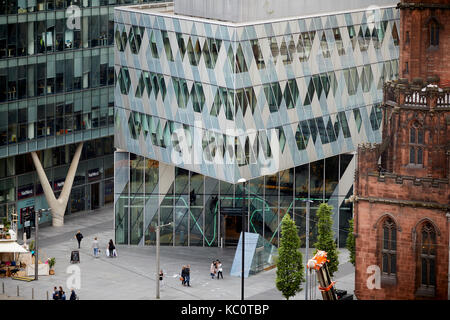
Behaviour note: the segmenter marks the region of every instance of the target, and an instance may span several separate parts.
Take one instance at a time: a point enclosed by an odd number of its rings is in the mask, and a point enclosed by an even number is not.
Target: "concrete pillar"
[[[52,223],[54,227],[64,226],[64,215],[78,165],[82,150],[83,146],[83,141],[77,147],[74,157],[68,171],[60,197],[56,199],[55,195],[46,175],[38,156],[37,156],[36,152],[30,152],[40,181],[43,188],[44,194],[49,205],[51,209],[52,219]]]

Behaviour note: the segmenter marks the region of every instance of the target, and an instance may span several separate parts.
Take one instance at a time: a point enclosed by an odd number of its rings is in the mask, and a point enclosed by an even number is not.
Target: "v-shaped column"
[[[83,146],[83,141],[77,147],[76,151],[73,158],[65,180],[63,188],[61,194],[57,200],[55,196],[39,158],[35,152],[30,152],[41,184],[43,188],[44,194],[46,198],[47,202],[51,209],[52,219],[52,224],[54,227],[63,226],[64,224],[64,215],[75,176],[79,162],[80,157]]]

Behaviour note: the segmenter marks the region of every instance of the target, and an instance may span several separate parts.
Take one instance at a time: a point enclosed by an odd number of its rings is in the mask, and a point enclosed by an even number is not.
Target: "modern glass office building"
[[[56,195],[60,191],[76,146],[80,142],[84,142],[83,152],[66,213],[94,209],[113,202],[113,137],[114,109],[113,10],[116,5],[137,3],[146,1],[92,0],[0,0],[0,218],[15,210],[22,214],[29,207],[44,208],[48,207],[29,152],[37,151]]]
[[[204,0],[179,1],[172,3],[141,5],[116,8],[114,15],[115,58],[114,69],[116,80],[115,91],[115,185],[114,190],[116,241],[123,244],[150,245],[155,242],[155,225],[175,222],[161,231],[161,243],[172,245],[218,246],[236,244],[241,230],[240,217],[222,213],[221,208],[247,206],[248,216],[247,231],[258,233],[273,244],[278,245],[281,218],[288,212],[299,227],[300,237],[305,237],[305,200],[312,199],[310,233],[313,244],[317,232],[315,213],[320,202],[327,202],[334,206],[334,227],[339,245],[345,243],[351,208],[344,200],[352,193],[355,159],[353,154],[359,143],[380,142],[382,87],[384,82],[398,76],[399,14],[393,1],[381,1],[382,7],[369,7],[371,1],[361,0],[346,4],[323,0],[320,7],[312,2],[297,7],[292,0],[268,1],[274,10],[260,10],[252,0],[215,1],[217,8]],[[292,9],[285,13],[276,8],[284,6]],[[221,5],[228,5],[220,15],[216,15]]]

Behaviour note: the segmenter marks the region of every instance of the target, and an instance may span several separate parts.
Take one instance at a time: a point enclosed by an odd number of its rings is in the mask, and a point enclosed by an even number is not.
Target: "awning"
[[[16,242],[14,241],[5,241],[7,242],[0,241],[0,253],[27,253],[28,251]]]

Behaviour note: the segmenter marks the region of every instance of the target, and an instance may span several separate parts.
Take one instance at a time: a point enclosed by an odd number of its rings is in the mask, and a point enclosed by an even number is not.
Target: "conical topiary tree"
[[[349,251],[350,255],[350,261],[355,267],[355,237],[353,232],[354,230],[354,220],[353,218],[349,220],[349,227],[348,234],[346,242],[346,247]]]
[[[333,222],[331,216],[333,207],[323,202],[319,207],[317,213],[318,221],[317,225],[318,229],[318,240],[314,245],[317,250],[327,251],[328,269],[331,277],[338,269],[339,264],[338,257],[338,252],[335,240],[334,239],[334,231],[332,230]]]
[[[300,239],[297,233],[297,230],[295,225],[289,214],[286,214],[282,220],[280,245],[278,251],[278,255],[276,276],[276,286],[277,288],[287,300],[302,290],[301,283],[304,282],[304,267],[302,261],[302,253],[299,251],[300,247]]]

